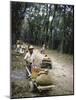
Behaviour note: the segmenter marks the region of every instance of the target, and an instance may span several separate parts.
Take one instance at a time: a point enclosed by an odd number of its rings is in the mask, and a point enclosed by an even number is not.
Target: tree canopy
[[[55,49],[63,53],[68,53],[72,54],[74,51],[74,6],[72,5],[67,5],[59,4],[61,5],[55,4],[39,3],[33,3],[17,2],[11,2],[11,26],[12,40],[12,44],[16,43],[17,39],[20,39],[24,41],[25,42],[32,43],[30,44],[42,46],[43,43],[45,43],[48,48],[51,49]]]

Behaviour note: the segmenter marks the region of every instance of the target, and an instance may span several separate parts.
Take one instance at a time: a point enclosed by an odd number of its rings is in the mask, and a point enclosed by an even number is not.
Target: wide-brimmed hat
[[[31,44],[31,46],[29,46],[29,51],[30,49],[34,49],[34,48]]]

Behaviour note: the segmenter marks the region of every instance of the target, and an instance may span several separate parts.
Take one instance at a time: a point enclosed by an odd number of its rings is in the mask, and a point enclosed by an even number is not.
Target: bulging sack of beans
[[[38,74],[41,70],[41,68],[34,67],[33,69],[32,67],[32,79],[36,79],[38,75]]]
[[[40,74],[37,76],[36,81],[38,85],[43,86],[52,85],[53,83],[54,77],[53,79],[53,74],[51,72],[50,75],[48,71],[48,73],[46,73],[43,71],[39,72]]]

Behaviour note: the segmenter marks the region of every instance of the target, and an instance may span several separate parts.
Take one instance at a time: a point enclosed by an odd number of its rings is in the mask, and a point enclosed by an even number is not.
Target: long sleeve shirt
[[[31,53],[27,52],[24,58],[25,60],[31,63],[32,63],[33,66],[34,64],[35,58],[35,54],[34,53],[30,54]]]

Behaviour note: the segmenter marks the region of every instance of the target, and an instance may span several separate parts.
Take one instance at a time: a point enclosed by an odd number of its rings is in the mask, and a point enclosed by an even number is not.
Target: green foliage
[[[46,4],[30,3],[13,2],[11,3],[12,9],[11,7],[12,15],[12,31],[13,41],[16,41],[17,39],[21,39],[26,42],[28,42],[35,45],[40,45],[41,47],[44,42],[50,49],[54,49],[58,50],[63,53],[73,53],[73,47],[74,29],[74,6],[70,5],[62,5]],[[50,15],[52,18],[51,22],[50,20]]]

